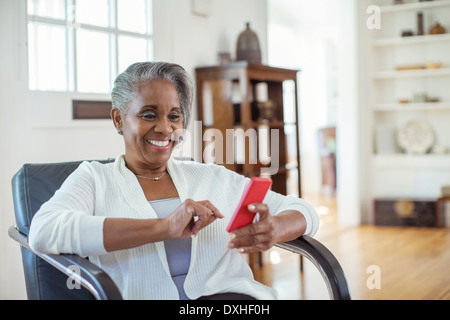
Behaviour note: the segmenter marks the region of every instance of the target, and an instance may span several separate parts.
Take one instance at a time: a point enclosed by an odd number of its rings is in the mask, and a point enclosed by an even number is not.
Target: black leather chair
[[[12,180],[12,186],[16,221],[16,225],[9,228],[9,235],[20,244],[28,299],[35,300],[53,300],[86,299],[108,300],[122,299],[121,294],[111,278],[102,270],[87,259],[74,255],[53,255],[43,254],[33,251],[26,242],[32,218],[44,202],[50,199],[68,176],[78,167],[81,162],[72,162],[41,164],[25,164],[14,176]],[[331,299],[340,300],[349,300],[350,296],[345,276],[340,264],[330,251],[315,239],[304,236],[293,241],[279,244],[277,246],[299,254],[309,259],[319,270],[326,284]],[[112,162],[113,158],[99,161],[104,163]],[[76,284],[81,284],[81,289],[76,288]],[[72,269],[78,271],[73,273]]]

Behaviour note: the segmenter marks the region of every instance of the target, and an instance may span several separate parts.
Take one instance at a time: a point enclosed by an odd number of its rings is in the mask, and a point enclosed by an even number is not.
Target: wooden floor
[[[321,214],[321,226],[315,238],[323,243],[338,259],[346,275],[352,299],[359,300],[450,300],[450,228],[441,229],[400,227],[380,227],[368,225],[357,227],[347,227],[338,225],[336,211],[336,202],[334,197],[304,197],[321,212],[328,214]],[[308,260],[304,259],[304,273],[299,273],[299,256],[277,248],[263,255],[265,263],[261,272],[255,275],[257,279],[279,291],[279,298],[285,300],[301,299],[312,300],[328,299],[328,294],[324,283],[316,269]]]

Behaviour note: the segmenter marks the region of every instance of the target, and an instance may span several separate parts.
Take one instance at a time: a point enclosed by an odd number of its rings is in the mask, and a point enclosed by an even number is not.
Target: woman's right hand
[[[225,217],[208,201],[195,201],[188,199],[166,218],[162,219],[132,219],[110,218],[105,219],[103,228],[104,246],[107,252],[122,250],[133,248],[150,243],[158,242],[166,240],[186,238],[193,235],[197,235],[199,231],[218,219]]]
[[[189,199],[187,199],[171,214],[166,219],[168,223],[168,234],[171,239],[179,239],[197,235],[200,230],[206,227],[219,218],[220,219],[225,218],[216,207],[209,201],[196,201]]]

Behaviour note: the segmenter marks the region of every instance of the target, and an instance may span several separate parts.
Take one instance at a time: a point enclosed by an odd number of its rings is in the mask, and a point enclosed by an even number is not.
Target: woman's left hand
[[[227,248],[233,249],[237,249],[242,253],[262,252],[271,249],[277,243],[290,241],[303,235],[306,229],[306,221],[304,217],[300,212],[293,210],[289,210],[278,213],[276,216],[272,216],[267,205],[262,203],[255,203],[248,206],[249,211],[259,214],[259,220],[254,223],[233,231],[230,234],[230,241]]]
[[[277,222],[277,217],[270,215],[268,205],[261,203],[256,203],[248,206],[249,212],[259,213],[259,221],[253,223],[233,231],[230,234],[230,241],[228,245],[229,249],[237,249],[243,253],[248,253],[266,251],[273,247],[277,242],[279,229]]]

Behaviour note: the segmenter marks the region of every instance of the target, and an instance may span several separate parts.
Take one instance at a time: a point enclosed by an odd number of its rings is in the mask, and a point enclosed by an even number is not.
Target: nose
[[[170,120],[165,117],[164,118],[157,121],[156,125],[154,129],[156,132],[169,136],[173,133],[174,129],[171,124]]]

